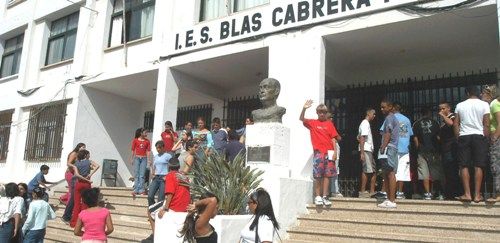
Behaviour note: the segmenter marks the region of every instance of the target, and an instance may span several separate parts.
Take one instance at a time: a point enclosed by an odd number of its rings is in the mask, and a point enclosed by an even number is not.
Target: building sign
[[[190,28],[177,31],[172,34],[167,41],[168,46],[167,50],[169,56],[231,42],[251,37],[254,37],[293,28],[341,19],[391,9],[405,5],[413,4],[424,1],[420,0],[289,0],[287,1],[273,1],[274,4],[266,5],[231,15],[227,17],[210,21],[202,22]]]

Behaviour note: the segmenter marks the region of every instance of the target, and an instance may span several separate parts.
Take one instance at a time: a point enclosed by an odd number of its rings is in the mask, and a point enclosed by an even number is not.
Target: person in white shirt
[[[21,217],[24,205],[24,199],[19,196],[19,189],[16,183],[9,183],[4,186],[0,185],[0,242],[10,242],[12,238],[16,238],[17,236],[21,221]]]
[[[474,86],[466,88],[468,99],[458,104],[455,111],[457,115],[454,124],[454,130],[455,134],[458,138],[458,147],[457,158],[460,166],[462,182],[464,190],[464,195],[455,198],[462,201],[472,201],[470,185],[469,167],[474,167],[474,176],[475,180],[474,195],[474,202],[478,203],[483,200],[480,192],[483,176],[483,168],[487,166],[488,158],[489,115],[490,111],[488,104],[478,98],[479,90]]]
[[[245,226],[241,232],[241,243],[270,243],[274,241],[274,235],[279,229],[279,225],[275,217],[270,196],[267,191],[259,187],[255,192],[251,194],[248,202],[248,206],[250,210],[254,216],[250,219],[249,223]]]
[[[375,161],[373,155],[373,138],[371,130],[370,123],[375,117],[375,110],[372,108],[367,108],[365,115],[365,119],[361,123],[359,127],[358,134],[359,148],[360,156],[360,160],[362,164],[361,183],[360,188],[359,197],[369,197],[375,193],[376,171],[376,166]],[[366,192],[366,185],[368,181],[368,178],[370,178],[370,190]]]

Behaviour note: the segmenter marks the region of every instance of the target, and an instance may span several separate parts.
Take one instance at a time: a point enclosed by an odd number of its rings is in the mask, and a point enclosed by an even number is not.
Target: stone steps
[[[392,241],[403,242],[407,241],[418,242],[469,242],[473,239],[479,242],[494,242],[500,239],[500,205],[488,205],[484,203],[464,203],[453,201],[399,200],[397,209],[384,209],[376,207],[378,202],[374,199],[342,198],[332,198],[332,207],[306,205],[309,213],[298,217],[297,225],[288,230],[288,238],[285,242],[293,243],[308,242],[369,242]]]
[[[101,192],[106,203],[106,207],[110,210],[114,226],[114,232],[108,236],[108,242],[139,242],[147,237],[152,233],[149,222],[147,220],[147,196],[143,196],[131,197],[131,188],[110,188],[102,187]],[[60,203],[58,199],[60,195],[66,194],[66,190],[55,190],[49,201],[54,207],[57,218],[48,222],[47,233],[45,238],[45,242],[80,242],[81,238],[73,235],[73,229],[64,223],[61,219],[62,214],[64,213],[65,205]]]
[[[404,217],[400,218],[389,217],[393,222],[387,222],[387,219],[380,215],[377,217],[368,216],[369,217],[361,217],[353,215],[337,215],[333,218],[329,215],[313,214],[301,216],[297,218],[299,226],[312,227],[320,225],[334,225],[338,223],[368,225],[389,225],[407,227],[413,227],[416,225],[420,225],[420,227],[438,229],[440,229],[470,231],[478,231],[494,233],[500,233],[500,229],[499,220],[495,218],[487,222],[482,221],[480,222],[471,222],[463,221],[459,222],[455,221],[450,221],[445,219],[437,218],[434,220],[428,218],[422,219],[423,217],[410,219]],[[455,216],[454,220],[456,220]]]

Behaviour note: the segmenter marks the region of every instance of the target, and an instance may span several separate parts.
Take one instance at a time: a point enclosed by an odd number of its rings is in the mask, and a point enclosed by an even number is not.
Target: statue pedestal
[[[263,163],[288,167],[289,161],[290,129],[284,126],[280,123],[258,123],[253,125],[248,125],[246,128],[246,139],[247,163]]]
[[[292,178],[292,173],[290,165],[290,129],[284,126],[280,123],[257,123],[253,125],[247,125],[246,130],[247,165],[253,169],[255,168],[265,172],[261,177],[262,181],[260,187],[265,188],[270,194],[274,210],[283,230],[294,224],[298,214],[302,214],[306,212],[306,204],[311,202],[312,188],[312,181],[305,178]],[[279,233],[283,235],[285,231]]]

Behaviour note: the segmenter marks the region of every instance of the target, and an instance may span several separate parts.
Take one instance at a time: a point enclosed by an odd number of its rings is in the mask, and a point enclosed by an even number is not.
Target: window
[[[13,112],[9,111],[10,112],[0,112],[0,161],[4,162],[5,161],[7,156],[9,139],[10,133],[10,129],[12,117]]]
[[[6,40],[4,46],[4,52],[2,56],[2,60],[0,66],[0,78],[6,77],[19,73],[19,66],[21,57],[23,42],[24,35],[23,34],[16,37]]]
[[[127,42],[143,38],[152,35],[153,30],[154,10],[155,0],[125,0],[125,23],[123,20],[123,0],[114,0],[113,11],[111,22],[110,36],[108,46],[116,46],[124,43],[123,38],[123,25],[125,24],[126,41]]]
[[[149,131],[153,131],[154,123],[154,111],[146,111],[144,115],[144,129],[148,130]]]
[[[61,157],[62,145],[64,130],[66,111],[66,103],[59,103],[57,104],[51,104],[33,108],[30,110],[30,114],[24,159],[28,161],[58,161]]]
[[[269,3],[269,0],[201,0],[201,6],[200,21],[208,20],[213,19],[219,17],[226,16],[232,13],[264,4]]]
[[[76,38],[78,24],[79,12],[77,12],[59,19],[52,22],[50,30],[50,34],[47,51],[46,64],[47,65],[63,61],[69,59],[73,58],[74,54]]]

